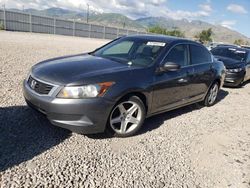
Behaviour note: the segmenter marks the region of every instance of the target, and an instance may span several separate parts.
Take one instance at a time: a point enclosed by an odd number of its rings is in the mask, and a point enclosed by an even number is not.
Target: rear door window
[[[195,65],[200,64],[211,62],[212,62],[212,58],[210,53],[206,49],[201,46],[195,45],[190,45],[191,60],[191,64]]]

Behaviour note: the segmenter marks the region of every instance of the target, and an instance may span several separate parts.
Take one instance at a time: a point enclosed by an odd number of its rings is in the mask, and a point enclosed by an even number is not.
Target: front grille
[[[39,94],[46,95],[48,95],[51,90],[52,90],[53,86],[48,84],[43,83],[35,79],[30,76],[28,80],[28,84],[30,88]]]

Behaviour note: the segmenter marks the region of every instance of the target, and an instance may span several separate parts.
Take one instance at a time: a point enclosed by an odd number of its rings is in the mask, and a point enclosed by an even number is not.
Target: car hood
[[[76,83],[79,83],[80,80],[84,80],[86,81],[91,78],[96,77],[100,78],[106,74],[113,74],[118,73],[123,71],[127,71],[132,69],[136,69],[135,67],[124,64],[99,57],[94,56],[86,54],[82,54],[80,55],[70,56],[57,58],[44,61],[33,66],[32,70],[32,74],[35,78],[51,83],[60,85],[64,85]]]
[[[226,68],[229,69],[239,68],[244,66],[245,64],[245,62],[240,61],[225,57],[219,56],[215,56],[216,59],[223,62]]]

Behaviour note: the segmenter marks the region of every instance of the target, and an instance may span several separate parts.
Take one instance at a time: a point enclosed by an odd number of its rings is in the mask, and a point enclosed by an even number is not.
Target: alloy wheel
[[[208,99],[208,103],[211,105],[216,101],[219,89],[219,88],[218,84],[214,84],[211,89],[209,95]]]
[[[117,133],[120,134],[126,134],[130,133],[136,129],[139,125],[141,121],[142,117],[142,110],[140,106],[136,103],[132,101],[126,101],[124,102],[119,104],[115,107],[111,113],[110,118],[110,125],[113,130]]]

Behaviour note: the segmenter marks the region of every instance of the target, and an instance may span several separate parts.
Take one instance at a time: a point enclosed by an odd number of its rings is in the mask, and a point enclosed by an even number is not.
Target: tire
[[[238,86],[235,87],[238,88],[242,88],[244,85],[244,77]]]
[[[113,136],[118,137],[127,137],[135,135],[139,130],[143,124],[145,119],[146,113],[145,106],[144,104],[139,97],[135,96],[132,96],[122,100],[115,105],[110,114],[107,124],[107,132]]]
[[[211,87],[210,87],[208,92],[206,96],[204,102],[203,100],[203,105],[208,107],[213,106],[216,102],[216,100],[218,96],[219,91],[219,87],[220,87],[218,82],[214,82],[216,83],[213,83]]]

